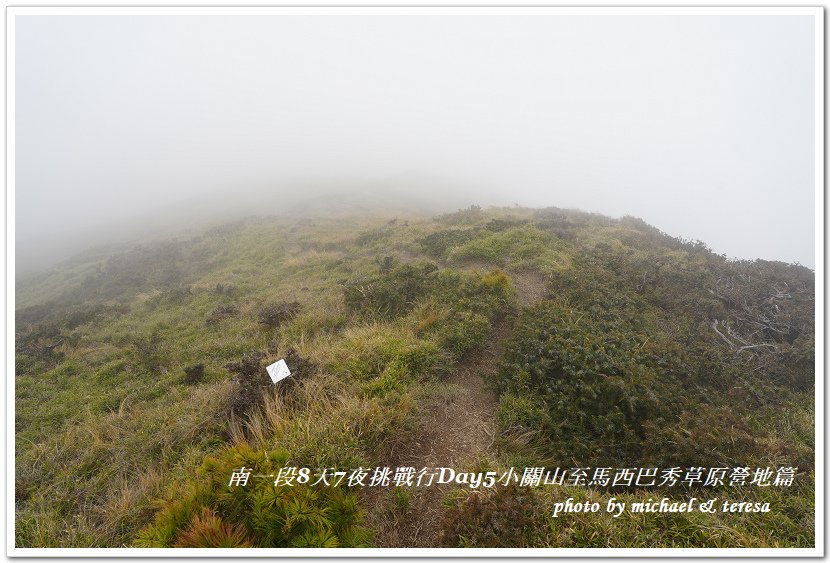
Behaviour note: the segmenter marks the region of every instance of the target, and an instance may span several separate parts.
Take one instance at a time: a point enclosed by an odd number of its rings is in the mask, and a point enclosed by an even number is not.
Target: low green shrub
[[[210,325],[216,324],[225,319],[232,317],[238,313],[239,311],[237,306],[233,304],[219,304],[208,315],[205,322]]]
[[[642,342],[624,321],[610,318],[600,319],[560,303],[548,302],[528,310],[520,317],[494,383],[504,395],[500,411],[501,423],[542,424],[532,430],[542,430],[551,452],[564,458],[585,462],[609,463],[613,460],[629,463],[640,449],[640,442],[645,436],[642,424],[648,419],[662,423],[672,420],[671,398],[676,389],[662,381],[645,361],[641,346]],[[512,407],[518,407],[520,412],[510,412]],[[548,412],[544,416],[538,411],[542,408]],[[535,397],[529,405],[527,397]]]
[[[225,367],[234,375],[232,379],[234,386],[234,391],[230,398],[228,406],[228,412],[238,416],[244,414],[262,403],[263,399],[263,392],[270,387],[271,382],[262,365],[263,354],[253,349],[237,361],[228,363]]]
[[[459,262],[468,261],[481,261],[502,266],[508,263],[517,263],[530,262],[539,257],[548,254],[555,245],[554,240],[546,233],[530,225],[526,225],[497,231],[483,231],[481,235],[466,242],[455,246],[448,252],[448,259]]]
[[[457,311],[431,324],[423,333],[432,336],[440,347],[448,352],[454,360],[460,359],[466,352],[483,344],[491,328],[489,320],[483,315],[467,311]]]
[[[193,365],[184,367],[183,370],[185,375],[183,380],[185,384],[192,385],[201,382],[204,376],[204,369],[205,367],[203,363]]]
[[[133,357],[148,373],[157,374],[161,371],[167,361],[163,350],[164,344],[164,340],[160,334],[154,331],[148,336],[139,335],[132,337],[133,353]]]
[[[458,498],[448,498],[449,508],[445,511],[441,529],[441,542],[444,547],[476,547],[483,548],[506,547],[525,547],[535,545],[538,531],[545,526],[546,515],[541,504],[532,488],[521,488],[513,484],[465,493]]]
[[[419,242],[424,252],[431,257],[438,259],[446,258],[447,252],[451,249],[466,243],[477,237],[480,231],[476,228],[455,228],[434,232],[419,240]]]
[[[222,451],[219,456],[206,458],[196,477],[185,489],[172,490],[166,506],[156,515],[153,523],[139,532],[135,545],[141,547],[364,547],[371,545],[371,534],[361,525],[362,513],[354,494],[344,487],[311,487],[309,482],[275,485],[274,476],[289,462],[288,455],[283,451],[255,452],[245,444]],[[244,469],[251,473],[245,486],[231,483],[231,475]]]
[[[367,316],[376,316],[380,318],[394,318],[407,313],[413,309],[417,301],[429,293],[434,283],[434,273],[438,268],[429,262],[415,265],[406,264],[386,270],[385,272],[372,277],[353,280],[344,287],[344,299],[347,308],[350,312]]]
[[[281,302],[268,305],[259,310],[258,314],[259,318],[259,322],[269,328],[277,328],[296,317],[301,309],[301,304],[295,301],[293,302]]]

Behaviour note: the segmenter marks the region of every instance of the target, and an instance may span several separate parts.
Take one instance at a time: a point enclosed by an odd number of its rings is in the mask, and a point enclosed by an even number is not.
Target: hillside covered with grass
[[[15,352],[15,546],[20,547],[372,547],[811,547],[814,543],[815,273],[803,266],[764,261],[730,261],[700,243],[672,238],[634,217],[617,219],[566,209],[472,208],[438,216],[358,214],[297,219],[254,217],[185,237],[124,248],[91,250],[43,273],[17,282]],[[793,486],[642,489],[583,485],[477,488],[454,484],[431,488],[274,485],[273,479],[253,479],[246,487],[228,487],[231,472],[245,466],[266,477],[286,466],[317,468],[442,467],[501,474],[509,468],[686,467],[796,467]],[[606,503],[611,496],[631,502],[707,496],[770,503],[770,513],[588,514],[551,517],[552,505],[569,497]],[[284,357],[294,376],[272,387],[264,366]]]

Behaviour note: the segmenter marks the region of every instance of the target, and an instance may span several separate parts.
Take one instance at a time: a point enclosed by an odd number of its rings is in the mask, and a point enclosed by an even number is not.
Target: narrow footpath
[[[418,425],[418,438],[405,453],[399,453],[394,463],[399,466],[428,467],[450,467],[457,470],[471,467],[479,459],[492,457],[496,426],[498,399],[485,383],[496,371],[512,331],[511,321],[502,317],[495,321],[485,346],[466,354],[455,370],[445,381],[447,388],[446,400],[430,401]],[[369,514],[370,525],[376,530],[377,547],[440,547],[440,528],[444,510],[442,500],[451,485],[411,488],[411,496],[406,509],[384,514]],[[546,295],[546,280],[539,274],[525,273],[511,276],[517,291],[517,303],[522,309],[538,302]]]

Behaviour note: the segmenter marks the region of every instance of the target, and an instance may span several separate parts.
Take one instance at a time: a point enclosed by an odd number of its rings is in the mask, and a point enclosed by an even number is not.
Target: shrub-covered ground
[[[390,534],[388,527],[415,521],[428,501],[440,513],[431,545],[572,547],[739,546],[806,547],[814,544],[814,273],[805,267],[765,261],[728,261],[702,244],[671,238],[636,218],[619,219],[560,209],[470,209],[436,217],[346,216],[285,221],[267,217],[251,218],[185,238],[127,248],[88,252],[16,286],[15,385],[15,544],[19,547],[389,546],[410,545],[406,534]],[[711,495],[771,503],[770,514],[577,515],[551,518],[552,504],[568,497],[606,502],[612,496],[634,502],[658,495],[684,498],[695,492],[591,487],[446,487],[438,499],[417,497],[402,489],[375,496],[356,486],[333,489],[276,486],[267,478],[229,489],[230,472],[244,466],[265,477],[288,465],[347,469],[391,465],[405,452],[424,448],[422,430],[438,402],[452,425],[457,397],[479,384],[490,389],[492,401],[479,406],[492,425],[492,444],[479,452],[476,440],[460,448],[477,470],[534,467],[797,467],[793,487],[710,490]],[[274,389],[263,366],[284,357],[295,375]],[[469,359],[484,350],[499,350],[493,370]],[[453,375],[464,369],[479,371],[459,385]],[[528,300],[527,280],[541,284]]]

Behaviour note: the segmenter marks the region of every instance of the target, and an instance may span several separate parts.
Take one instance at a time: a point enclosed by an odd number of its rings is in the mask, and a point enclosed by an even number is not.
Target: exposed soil
[[[539,272],[531,270],[526,270],[516,275],[510,276],[517,291],[518,302],[521,307],[528,307],[540,302],[548,293],[548,277]]]
[[[498,400],[495,394],[487,388],[485,382],[495,371],[512,331],[511,320],[502,317],[495,322],[486,345],[466,355],[453,373],[445,380],[447,393],[431,397],[420,420],[416,439],[410,443],[407,451],[397,452],[388,462],[390,466],[411,466],[418,470],[422,468],[449,467],[458,470],[470,470],[478,458],[492,457]],[[367,491],[369,506],[378,507],[368,517],[369,523],[376,531],[376,544],[380,547],[439,547],[441,519],[443,514],[442,498],[453,485],[442,485],[407,489],[412,493],[407,506],[395,505],[388,490]],[[546,278],[535,272],[522,272],[511,277],[517,290],[517,302],[523,308],[542,300],[546,292]]]

